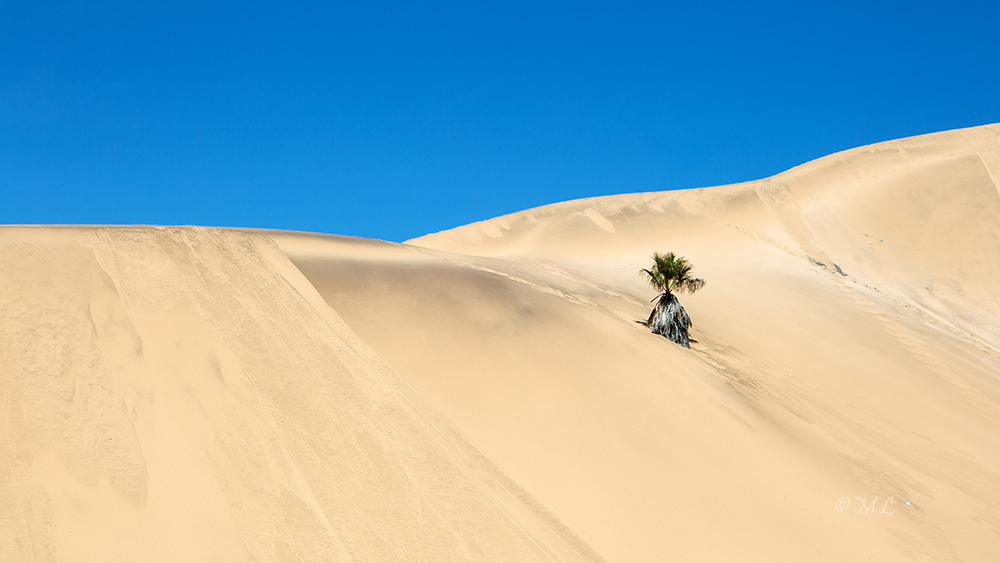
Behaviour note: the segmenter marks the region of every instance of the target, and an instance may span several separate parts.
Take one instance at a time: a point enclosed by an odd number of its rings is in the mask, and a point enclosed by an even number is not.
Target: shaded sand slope
[[[826,157],[765,180],[717,188],[596,198],[547,206],[416,239],[405,245],[318,235],[274,234],[272,238],[358,336],[514,480],[609,561],[993,561],[1000,552],[1000,192],[1000,127],[992,126],[883,143]],[[655,249],[685,254],[709,283],[701,293],[681,297],[695,324],[690,352],[649,333],[632,321],[646,318],[652,294],[636,274]],[[846,511],[834,509],[841,496],[851,501]]]
[[[563,525],[505,477],[392,373],[349,329],[265,235],[194,228],[5,228],[0,235],[0,562],[227,561],[598,561],[598,557]]]

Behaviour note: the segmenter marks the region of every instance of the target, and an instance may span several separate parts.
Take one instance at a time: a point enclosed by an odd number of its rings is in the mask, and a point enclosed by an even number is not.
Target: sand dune
[[[464,446],[443,427],[347,327],[267,237],[207,229],[10,229],[5,229],[0,245],[3,332],[2,413],[3,433],[0,536],[0,559],[7,561],[521,561],[587,560],[574,551],[575,536],[555,532]]]
[[[0,561],[994,561],[1000,550],[1000,125],[892,141],[831,155],[768,179],[732,186],[587,199],[545,206],[397,244],[329,235],[194,228],[0,228],[0,504]],[[688,256],[708,286],[681,299],[694,321],[692,350],[676,346],[633,322],[647,316],[653,294],[636,274],[656,249]]]

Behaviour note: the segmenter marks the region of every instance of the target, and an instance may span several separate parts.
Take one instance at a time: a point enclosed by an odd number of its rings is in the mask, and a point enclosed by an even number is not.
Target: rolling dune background
[[[590,198],[532,209],[397,244],[334,235],[193,227],[2,227],[0,237],[0,561],[995,561],[1000,550],[1000,126],[993,125],[887,142],[830,155],[767,179],[732,186]],[[654,295],[637,274],[655,250],[686,255],[708,286],[680,299],[694,321],[690,351],[642,328]]]

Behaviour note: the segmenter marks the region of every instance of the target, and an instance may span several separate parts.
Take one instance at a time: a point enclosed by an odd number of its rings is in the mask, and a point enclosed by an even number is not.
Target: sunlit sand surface
[[[734,561],[994,561],[1000,547],[1000,126],[986,126],[887,142],[831,155],[764,180],[720,187],[577,200],[528,210],[398,244],[331,235],[190,227],[2,227],[0,238],[0,562],[225,561],[570,561],[591,562]],[[694,322],[690,351],[651,333],[635,321],[646,319],[654,293],[637,274],[655,250],[684,255],[708,285],[696,294],[679,296]]]

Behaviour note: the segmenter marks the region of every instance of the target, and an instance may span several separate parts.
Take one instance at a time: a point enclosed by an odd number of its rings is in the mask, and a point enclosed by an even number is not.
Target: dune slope
[[[988,126],[877,144],[826,157],[768,179],[727,187],[594,198],[546,206],[419,238],[403,245],[326,236],[275,236],[279,245],[351,328],[425,398],[451,420],[518,483],[610,561],[769,561],[782,560],[989,561],[1000,552],[1000,325],[1000,126]],[[709,284],[698,294],[681,297],[695,324],[693,350],[687,351],[649,334],[633,321],[646,318],[652,294],[636,274],[656,249],[686,255]]]
[[[8,228],[0,232],[0,488],[0,561],[596,561],[597,556],[484,460],[414,395],[342,322],[268,238],[242,232],[187,228]]]

